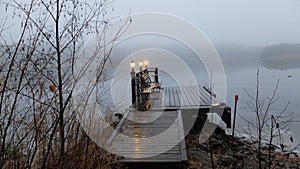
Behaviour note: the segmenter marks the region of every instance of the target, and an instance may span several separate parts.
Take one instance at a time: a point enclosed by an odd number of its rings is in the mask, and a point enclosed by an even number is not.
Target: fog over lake
[[[291,128],[284,136],[284,143],[291,149],[300,143],[300,137],[298,129],[300,125],[300,65],[286,69],[282,69],[282,66],[289,66],[284,62],[277,68],[278,64],[273,65],[272,68],[266,68],[263,63],[262,51],[266,46],[246,46],[227,43],[227,44],[222,43],[215,46],[224,66],[227,83],[227,93],[226,104],[231,107],[233,112],[234,96],[239,95],[236,126],[239,136],[246,136],[247,124],[241,117],[245,118],[250,121],[256,121],[255,113],[249,107],[247,103],[254,104],[244,91],[245,88],[252,96],[255,96],[256,88],[256,75],[258,67],[260,71],[260,98],[263,99],[271,96],[276,83],[279,79],[279,86],[276,94],[280,99],[271,107],[270,114],[276,115],[282,111],[288,102],[290,103],[285,114],[293,113],[292,117],[292,121],[288,128]],[[184,63],[170,61],[162,63],[168,66],[175,66],[179,64],[187,64],[194,74],[200,86],[209,86],[210,82],[209,77],[209,70],[206,70],[201,62],[195,62],[195,54],[182,44],[176,40],[156,35],[144,35],[130,38],[122,42],[115,47],[112,53],[112,62],[114,66],[121,66],[130,67],[127,65],[118,65],[122,59],[131,54],[138,51],[149,50],[143,57],[149,61],[150,67],[155,65],[151,65],[151,59],[153,54],[150,49],[163,49],[169,51],[183,59]],[[178,85],[174,79],[190,75],[182,74],[176,74],[177,77],[169,77],[168,72],[160,71],[160,76],[163,86],[173,86]],[[279,145],[278,137],[272,143]],[[294,137],[293,143],[289,140],[290,136]],[[298,58],[294,60],[299,61]],[[112,69],[110,67],[106,69]],[[110,70],[109,72],[114,72]],[[129,67],[128,74],[129,76]]]
[[[286,43],[295,44],[300,44],[300,1],[298,0],[246,0],[242,1],[238,0],[228,0],[224,1],[214,0],[207,1],[201,0],[182,1],[176,0],[166,0],[162,1],[156,0],[116,0],[112,5],[114,12],[108,11],[107,15],[111,18],[118,18],[136,13],[153,12],[170,14],[184,19],[200,29],[209,38],[219,54],[225,70],[227,91],[226,103],[233,108],[234,97],[237,93],[240,98],[238,104],[237,129],[243,136],[243,128],[247,124],[241,119],[240,115],[251,121],[255,121],[255,113],[251,111],[247,105],[250,99],[245,93],[243,89],[247,89],[251,94],[255,95],[256,80],[256,74],[258,67],[260,70],[260,90],[261,98],[265,98],[271,95],[278,79],[280,80],[279,87],[277,93],[280,98],[272,107],[271,114],[276,114],[281,111],[288,102],[291,102],[286,112],[293,112],[293,121],[290,126],[291,129],[288,134],[284,143],[292,147],[300,143],[300,122],[300,53],[282,53],[270,58],[266,59],[262,57],[262,52],[266,46],[270,45]],[[187,66],[191,69],[200,85],[210,85],[209,75],[211,70],[206,70],[195,54],[186,46],[175,40],[170,38],[152,35],[144,35],[131,38],[116,45],[112,53],[112,66],[107,66],[105,75],[107,79],[111,79],[116,66],[121,66],[128,67],[129,72],[129,65],[119,65],[120,61],[134,52],[145,49],[154,48],[163,49],[171,52],[179,56]],[[7,18],[5,30],[7,31],[3,38],[8,40],[18,38],[20,31],[20,18],[12,18],[12,8],[5,12],[5,4],[0,1],[2,10],[0,19],[1,23]],[[175,85],[171,78],[161,78],[164,86]],[[169,66],[175,66],[182,63],[169,61],[162,64]],[[164,25],[155,21],[144,21],[153,24]],[[292,144],[288,139],[290,135],[294,137],[294,141]],[[148,56],[151,67],[157,65],[151,65],[151,51]],[[177,74],[178,78],[181,76],[190,76],[185,74]],[[169,77],[165,72],[165,77]]]

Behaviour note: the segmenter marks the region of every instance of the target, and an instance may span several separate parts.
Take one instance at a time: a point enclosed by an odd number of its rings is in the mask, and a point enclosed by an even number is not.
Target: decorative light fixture
[[[145,68],[148,69],[149,62],[147,60],[145,61],[144,62]]]
[[[135,80],[136,74],[134,68],[135,70],[135,63],[133,59],[130,63],[131,70],[130,75],[131,73],[131,81],[132,97],[132,106],[135,107],[136,107],[136,78]]]
[[[140,70],[142,70],[143,62],[144,61],[141,61],[139,62]]]
[[[131,69],[134,70],[135,66],[135,62],[132,60],[130,64]]]

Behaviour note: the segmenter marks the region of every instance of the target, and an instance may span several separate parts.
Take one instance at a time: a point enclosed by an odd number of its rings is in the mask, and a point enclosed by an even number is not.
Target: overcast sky
[[[113,5],[115,11],[111,13],[112,17],[145,12],[160,12],[174,15],[185,19],[195,25],[206,34],[211,41],[215,44],[231,44],[240,45],[263,46],[276,43],[300,43],[300,0],[184,0],[114,0]],[[1,20],[7,15],[4,10],[4,6],[1,6],[0,16]],[[9,22],[15,22],[8,20],[9,25],[15,27],[14,23],[9,23]]]
[[[187,20],[195,25],[207,35],[213,43],[230,43],[242,45],[251,45],[258,46],[276,43],[282,43],[286,42],[291,43],[300,43],[300,0],[204,0],[189,0],[185,1],[181,0],[115,0],[113,5],[115,9],[114,15],[125,15],[129,13],[152,12],[160,12],[167,13],[181,17]]]

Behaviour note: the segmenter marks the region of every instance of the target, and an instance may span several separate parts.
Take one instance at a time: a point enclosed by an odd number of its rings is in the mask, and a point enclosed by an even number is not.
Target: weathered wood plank
[[[122,118],[113,132],[109,139],[108,143],[111,144],[117,135],[124,123],[127,118],[127,117],[131,111],[132,110],[127,109],[129,110],[126,110]],[[109,145],[105,145],[105,147],[111,146]]]
[[[201,87],[199,86],[186,86],[180,87],[173,86],[169,87],[165,87],[159,92],[159,96],[157,96],[157,92],[155,97],[159,97],[158,101],[154,101],[152,107],[153,110],[160,107],[161,108],[165,107],[166,108],[173,108],[177,109],[182,108],[200,108],[210,106],[215,103],[219,103],[221,102],[217,100],[217,98],[211,96],[211,94],[209,93]]]
[[[122,129],[120,133],[116,135],[113,141],[111,150],[118,153],[118,155],[124,156],[127,162],[135,162],[133,161],[146,162],[152,161],[159,162],[180,162],[185,160],[184,158],[182,161],[182,152],[185,148],[185,145],[182,144],[181,139],[183,136],[182,122],[181,115],[178,115],[179,111],[166,111],[161,113],[159,117],[152,121],[148,123],[141,123],[129,120],[125,120]],[[151,116],[158,116],[157,111],[153,111],[143,112],[132,111],[128,117],[133,118],[137,118],[133,116],[137,116],[139,118],[151,118]],[[156,136],[161,134],[162,132],[163,134],[160,139],[156,139]],[[124,139],[123,135],[128,136],[124,138],[132,138],[130,139]],[[174,141],[178,143],[174,146]],[[146,156],[149,158],[141,158]],[[165,130],[169,131],[165,133]]]
[[[187,161],[186,148],[185,146],[184,133],[181,110],[179,109],[187,110],[191,109],[208,108],[212,107],[212,103],[218,103],[216,98],[212,97],[209,93],[199,86],[192,86],[178,87],[165,87],[160,90],[156,90],[150,94],[151,108],[149,111],[141,112],[135,110],[131,110],[125,114],[111,138],[112,144],[111,144],[113,152],[118,152],[118,155],[124,156],[123,161],[131,163],[136,162],[182,162]],[[156,139],[158,135],[161,135],[160,139]]]
[[[174,94],[178,96],[180,96],[182,92],[181,92],[179,88],[175,88],[174,90]],[[181,105],[181,102],[180,97],[174,97],[175,101],[176,106],[177,105]]]
[[[183,93],[183,94],[187,99],[188,103],[182,106],[184,106],[187,107],[185,106],[195,105],[194,101],[197,99],[193,98],[192,99],[191,91],[188,90],[188,87],[182,87]]]
[[[187,161],[187,157],[186,146],[184,136],[184,131],[183,124],[182,120],[180,121],[179,122],[179,128],[182,139],[180,143],[181,147],[180,145],[181,151],[181,157],[182,161]],[[178,110],[178,114],[180,117],[180,119],[182,119],[181,112],[181,110]]]
[[[191,103],[195,106],[199,106],[203,104],[203,103],[200,98],[198,92],[200,91],[195,90],[194,86],[189,86],[188,88],[190,92],[190,94],[193,99],[193,103]]]

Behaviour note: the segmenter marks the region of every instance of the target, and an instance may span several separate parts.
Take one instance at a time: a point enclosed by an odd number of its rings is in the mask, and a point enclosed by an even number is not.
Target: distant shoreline
[[[281,43],[283,44],[278,44],[272,45],[265,47],[262,51],[261,57],[263,66],[270,69],[277,69],[284,70],[289,69],[300,68],[300,44],[295,44]]]
[[[300,56],[289,56],[286,55],[282,56],[275,56],[271,58],[262,58],[262,65],[268,69],[277,69],[282,70],[293,69],[300,68]]]

